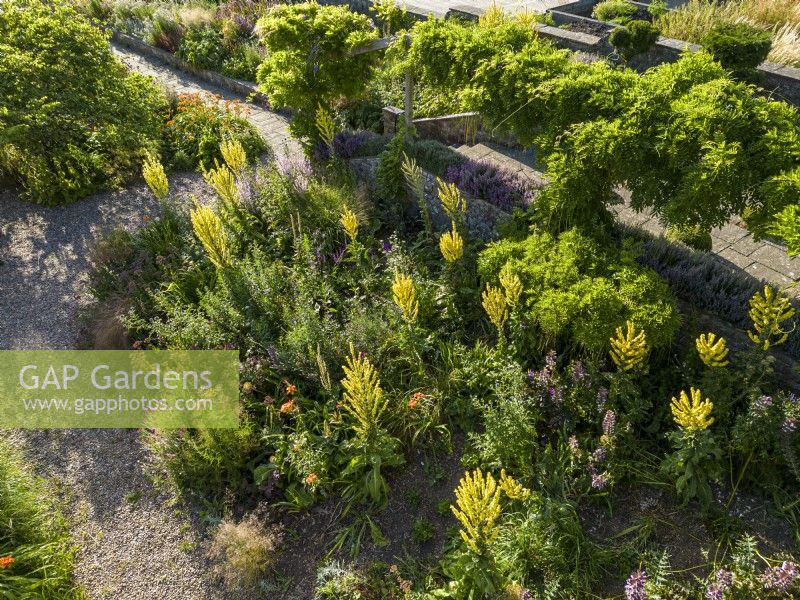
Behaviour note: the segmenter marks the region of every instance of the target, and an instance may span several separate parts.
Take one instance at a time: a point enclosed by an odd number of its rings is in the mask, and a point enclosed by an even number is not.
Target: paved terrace
[[[399,0],[397,5],[404,6],[411,12],[424,15],[431,14],[438,17],[444,17],[448,10],[455,8],[467,6],[477,8],[480,12],[484,12],[494,4],[506,12],[511,14],[528,12],[533,13],[543,13],[550,9],[557,9],[565,5],[574,4],[574,0],[450,0],[410,0],[406,2]]]

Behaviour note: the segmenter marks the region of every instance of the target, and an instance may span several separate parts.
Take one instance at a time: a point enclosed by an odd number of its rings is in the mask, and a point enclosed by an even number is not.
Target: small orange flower
[[[314,473],[310,473],[305,479],[305,483],[310,486],[314,484],[317,480],[317,475]]]
[[[16,561],[14,557],[10,555],[5,555],[7,556],[0,557],[0,569],[7,569],[11,567]]]
[[[286,391],[287,395],[294,395],[297,391],[297,387],[294,385],[287,382],[286,385]]]
[[[283,403],[279,411],[284,414],[288,413],[297,412],[297,406],[293,400],[290,400],[284,403]]]
[[[411,409],[415,409],[419,404],[419,402],[426,396],[422,393],[418,392],[413,394],[411,398],[408,403],[408,407]]]

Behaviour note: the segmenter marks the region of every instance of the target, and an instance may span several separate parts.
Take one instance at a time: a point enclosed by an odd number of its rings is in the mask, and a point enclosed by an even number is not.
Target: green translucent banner
[[[42,351],[0,351],[0,428],[234,428],[238,426],[239,361],[237,351],[61,351],[46,350]]]

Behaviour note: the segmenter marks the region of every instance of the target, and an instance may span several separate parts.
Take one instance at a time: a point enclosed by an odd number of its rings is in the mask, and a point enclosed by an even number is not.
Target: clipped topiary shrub
[[[772,45],[770,33],[746,23],[722,23],[713,27],[704,40],[704,45],[721,65],[737,74],[745,74],[754,69],[767,58]]]
[[[659,30],[652,23],[642,20],[632,20],[627,25],[618,28],[612,31],[609,37],[609,41],[623,58],[628,61],[636,55],[644,53],[651,49],[657,40],[659,35]]]
[[[167,104],[165,96],[150,78],[129,71],[115,59],[108,45],[106,33],[95,27],[64,0],[8,0],[0,11],[0,173],[23,188],[23,197],[45,205],[66,204],[106,187],[120,184],[127,176],[138,171],[141,160],[146,153],[157,148]]]
[[[626,0],[605,0],[594,7],[593,14],[594,18],[603,21],[621,23],[626,23],[636,14],[637,10],[636,6]]]

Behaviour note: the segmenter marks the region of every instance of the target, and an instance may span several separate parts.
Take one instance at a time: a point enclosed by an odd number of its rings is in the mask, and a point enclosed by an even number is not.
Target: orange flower
[[[408,407],[411,409],[415,409],[419,404],[419,402],[426,396],[422,393],[418,392],[413,394],[411,398],[408,403]]]
[[[297,391],[297,387],[294,385],[287,382],[286,383],[286,392],[289,396],[294,395]]]
[[[12,555],[7,555],[0,558],[0,569],[7,569],[11,567],[15,563],[15,559]]]
[[[295,412],[297,411],[297,406],[293,400],[290,400],[284,403],[283,403],[280,409],[280,412],[285,414]]]
[[[305,479],[305,483],[310,486],[314,484],[317,480],[317,475],[314,473],[310,473]]]

